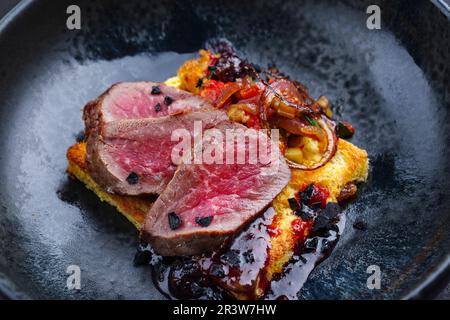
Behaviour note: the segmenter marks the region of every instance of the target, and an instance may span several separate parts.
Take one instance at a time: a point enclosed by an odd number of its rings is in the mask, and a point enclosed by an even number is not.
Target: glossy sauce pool
[[[284,267],[282,273],[276,275],[269,281],[266,277],[266,270],[271,239],[274,235],[273,226],[276,213],[272,207],[266,210],[264,214],[253,222],[234,239],[228,239],[221,248],[209,254],[190,257],[164,258],[155,254],[149,246],[142,244],[139,248],[135,262],[151,264],[153,281],[159,290],[167,297],[171,299],[270,299],[297,299],[297,294],[303,286],[314,267],[330,254],[337,241],[345,223],[345,217],[337,204],[329,203],[325,209],[316,208],[316,216],[308,225],[310,229],[308,237],[299,237],[292,258]]]

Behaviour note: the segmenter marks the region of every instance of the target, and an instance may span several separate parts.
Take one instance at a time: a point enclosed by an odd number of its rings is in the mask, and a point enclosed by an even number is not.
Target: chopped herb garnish
[[[126,182],[127,180],[128,184],[133,185],[138,183],[139,181],[139,177],[135,172],[131,172],[126,179]]]
[[[310,124],[319,128],[321,128],[320,126],[314,118],[312,118],[305,114],[304,116],[306,119]]]
[[[170,212],[168,215],[168,220],[169,226],[171,230],[175,230],[180,227],[182,221],[180,217],[174,212]]]
[[[154,108],[156,112],[159,112],[161,110],[161,106],[160,103],[157,103]]]
[[[171,97],[167,96],[165,96],[164,101],[165,105],[168,106],[172,104],[173,100]]]
[[[209,226],[212,220],[213,216],[208,216],[204,217],[197,217],[195,218],[195,222],[199,225],[203,227],[205,227]]]
[[[208,70],[210,71],[214,71],[218,68],[216,66],[210,65],[209,67],[208,65]]]
[[[162,92],[159,86],[152,86],[151,94],[156,94],[154,95],[158,94],[161,94]]]

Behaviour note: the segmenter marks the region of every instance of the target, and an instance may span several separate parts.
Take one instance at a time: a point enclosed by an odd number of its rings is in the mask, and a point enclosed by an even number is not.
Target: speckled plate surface
[[[448,280],[450,243],[450,24],[447,17],[430,1],[295,1],[227,1],[223,4],[205,1],[77,1],[82,13],[82,29],[70,32],[66,27],[68,1],[43,1],[24,2],[1,22],[0,29],[0,241],[0,293],[13,298],[101,299],[158,299],[163,297],[153,286],[149,268],[132,266],[138,239],[136,230],[112,208],[102,203],[79,183],[67,178],[65,152],[82,128],[81,108],[114,82],[148,79],[158,81],[173,75],[179,65],[212,37],[226,37],[250,60],[262,65],[274,63],[283,71],[306,84],[314,97],[324,93],[338,106],[342,117],[352,122],[358,131],[352,142],[368,150],[371,160],[371,170],[369,182],[360,189],[358,198],[346,208],[347,224],[339,243],[329,258],[316,268],[299,294],[299,299],[383,299],[432,296]],[[366,7],[374,3],[382,8],[382,30],[366,29]],[[77,292],[66,288],[68,265],[80,265],[82,289]],[[366,268],[377,264],[382,271],[381,289],[368,290]],[[355,221],[363,221],[367,226],[365,232],[352,227]]]

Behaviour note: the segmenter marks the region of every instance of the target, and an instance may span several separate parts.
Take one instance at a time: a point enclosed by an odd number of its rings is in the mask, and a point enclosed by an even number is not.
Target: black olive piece
[[[238,267],[240,264],[240,260],[239,253],[235,250],[231,250],[221,255],[221,257],[220,257],[222,261],[227,262],[232,266],[234,267]]]
[[[333,225],[330,221],[326,216],[319,215],[316,219],[313,226],[312,231],[317,235],[324,237],[328,237],[330,234],[329,232]]]
[[[211,265],[209,271],[210,275],[215,277],[222,278],[225,276],[225,273],[221,265],[215,263]]]
[[[314,190],[314,184],[310,184],[301,192],[300,193],[301,202],[305,204],[307,204],[309,201],[311,197]]]
[[[159,86],[152,86],[151,94],[157,95],[155,94],[161,94],[162,92]]]
[[[135,266],[137,266],[146,265],[150,263],[152,257],[152,253],[150,251],[146,250],[139,250],[136,254],[133,261]]]
[[[168,215],[168,220],[169,226],[171,230],[175,230],[180,227],[182,221],[180,217],[174,212],[170,212]]]
[[[156,112],[159,112],[161,109],[161,104],[159,103],[157,103],[154,108]]]
[[[358,230],[363,231],[367,230],[367,224],[363,221],[357,221],[353,224],[353,228],[357,229]]]
[[[165,96],[164,99],[164,104],[167,106],[171,105],[173,101],[173,99],[171,97],[167,96]]]
[[[197,217],[195,218],[195,222],[199,225],[203,227],[206,227],[210,225],[213,218],[213,216],[208,216],[204,217]]]
[[[198,79],[198,80],[196,84],[196,88],[201,88],[203,84],[203,78],[202,78]]]
[[[244,259],[246,263],[253,263],[255,260],[253,253],[249,250],[243,253],[243,255]]]
[[[328,203],[321,213],[322,216],[326,216],[327,218],[332,219],[334,220],[338,218],[338,217],[341,212],[341,207],[336,203],[331,202],[329,203]]]
[[[316,211],[321,209],[322,205],[322,203],[320,202],[313,202],[315,203],[311,203],[310,202],[309,207],[312,209]]]
[[[293,211],[295,211],[299,209],[299,205],[296,199],[294,198],[289,198],[288,200],[290,207]]]
[[[135,172],[131,172],[126,179],[126,182],[127,180],[128,184],[133,185],[137,184],[139,181],[139,177]]]

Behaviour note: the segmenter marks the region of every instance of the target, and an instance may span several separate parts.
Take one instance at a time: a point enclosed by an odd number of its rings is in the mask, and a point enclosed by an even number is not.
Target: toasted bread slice
[[[326,202],[337,202],[338,199],[343,189],[350,184],[363,182],[367,179],[369,164],[367,152],[359,148],[347,141],[339,139],[336,153],[332,159],[322,167],[315,170],[308,171],[292,169],[292,177],[290,182],[274,200],[273,205],[277,213],[276,219],[277,229],[281,231],[278,236],[271,238],[271,247],[269,251],[269,262],[266,269],[266,277],[269,281],[276,274],[282,271],[283,266],[289,261],[292,256],[296,241],[293,236],[292,221],[297,217],[292,214],[292,210],[289,206],[288,199],[293,197],[296,192],[306,186],[312,183],[325,187],[329,191],[330,195]]]
[[[70,175],[84,183],[86,187],[94,192],[101,200],[106,202],[113,206],[131,222],[136,228],[140,229],[141,225],[144,221],[146,212],[150,209],[153,203],[152,200],[137,196],[125,196],[108,193],[102,189],[100,187],[92,178],[87,171],[86,162],[86,144],[82,142],[72,145],[67,152],[68,166],[67,170]]]

